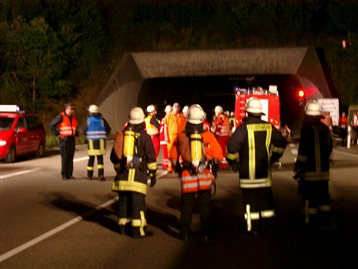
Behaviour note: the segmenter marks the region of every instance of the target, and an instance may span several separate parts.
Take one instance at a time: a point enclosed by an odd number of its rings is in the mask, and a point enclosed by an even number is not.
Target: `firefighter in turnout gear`
[[[108,123],[102,116],[99,110],[99,107],[93,104],[88,107],[89,116],[86,125],[82,130],[88,142],[88,154],[89,158],[87,166],[87,177],[90,181],[93,177],[94,171],[94,165],[95,157],[97,156],[98,179],[105,180],[104,173],[104,166],[103,157],[106,153],[106,136],[110,133],[111,129]]]
[[[141,238],[145,237],[147,224],[146,219],[146,207],[145,198],[147,194],[148,174],[150,178],[149,184],[152,188],[156,183],[156,174],[157,166],[154,148],[150,137],[144,129],[144,122],[145,116],[143,110],[139,107],[133,107],[130,112],[128,124],[123,131],[117,132],[110,158],[117,173],[112,187],[112,191],[117,192],[119,197],[118,206],[118,222],[121,234],[129,234],[135,238]]]
[[[239,171],[239,183],[243,193],[243,198],[247,228],[247,233],[257,236],[260,232],[273,232],[275,212],[273,201],[271,170],[271,165],[280,159],[284,152],[287,142],[280,132],[271,124],[262,120],[260,116],[265,115],[262,111],[262,107],[259,99],[253,97],[248,100],[245,108],[247,115],[243,122],[235,131],[228,143],[227,148],[228,153],[227,158],[230,165],[234,171]]]
[[[188,111],[188,120],[184,131],[180,133],[176,142],[170,154],[171,161],[176,165],[181,181],[181,204],[180,227],[180,232],[179,237],[185,241],[190,237],[192,217],[195,201],[195,196],[198,196],[200,206],[199,209],[200,219],[202,223],[204,236],[206,240],[212,238],[214,232],[212,215],[211,210],[211,187],[217,173],[219,167],[218,163],[223,157],[221,148],[215,137],[210,131],[204,130],[203,123],[205,116],[203,109],[198,105],[192,105]],[[181,158],[182,162],[178,162]]]
[[[324,227],[332,227],[331,216],[330,214],[331,204],[329,192],[329,171],[330,155],[332,151],[332,140],[330,131],[328,126],[321,122],[322,117],[320,105],[314,101],[309,101],[305,108],[305,116],[301,130],[297,160],[294,167],[294,178],[298,181],[299,187],[299,191],[302,197],[304,217],[304,223],[308,225],[307,227],[315,229],[319,226]]]

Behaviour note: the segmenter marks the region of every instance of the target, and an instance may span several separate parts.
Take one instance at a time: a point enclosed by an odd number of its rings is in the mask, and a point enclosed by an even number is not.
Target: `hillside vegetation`
[[[323,48],[344,110],[350,104],[358,104],[358,62],[357,46],[358,42],[358,21],[356,17],[358,6],[354,0],[289,0],[285,1],[273,0],[123,0],[24,0],[20,1],[0,0],[0,103],[21,103],[25,109],[40,114],[46,123],[60,111],[64,102],[75,101],[79,111],[85,111],[87,106],[94,101],[125,51],[152,51],[206,49],[313,46]],[[352,44],[343,50],[341,43],[344,38]],[[79,119],[84,118],[87,113],[78,113]]]

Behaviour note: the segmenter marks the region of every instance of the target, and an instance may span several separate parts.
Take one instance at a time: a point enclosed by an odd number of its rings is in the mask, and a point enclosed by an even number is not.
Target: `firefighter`
[[[202,124],[205,118],[204,110],[197,104],[190,106],[188,110],[188,121],[184,131],[179,135],[176,143],[171,152],[170,156],[171,162],[179,164],[179,159],[181,159],[180,166],[178,170],[181,181],[181,204],[180,227],[179,238],[185,240],[189,238],[191,230],[191,226],[195,197],[197,194],[200,205],[199,208],[200,219],[202,223],[205,240],[212,239],[214,232],[211,208],[211,187],[217,173],[219,167],[217,163],[221,160],[223,156],[221,148],[214,135],[209,131],[205,131]]]
[[[106,153],[106,136],[110,133],[111,129],[107,121],[103,118],[101,114],[98,106],[91,104],[88,109],[89,115],[86,126],[82,130],[87,139],[88,143],[88,155],[89,157],[87,167],[87,179],[92,180],[94,172],[94,165],[95,157],[97,156],[98,179],[103,181],[105,180],[104,173],[104,166],[103,157]]]
[[[129,234],[134,238],[142,238],[146,236],[146,206],[145,199],[147,192],[147,183],[152,188],[156,183],[156,175],[157,165],[155,155],[155,151],[150,137],[144,129],[144,122],[145,116],[143,110],[139,107],[133,107],[130,112],[128,124],[124,130],[116,133],[116,137],[110,158],[114,166],[117,173],[112,186],[112,191],[117,192],[119,200],[118,203],[118,216],[119,232],[122,234]],[[146,180],[149,174],[150,180]]]
[[[261,116],[264,115],[261,103],[259,99],[253,97],[248,100],[245,108],[247,115],[243,122],[236,130],[228,142],[227,149],[228,153],[227,158],[230,165],[234,171],[239,171],[239,183],[243,193],[243,198],[247,228],[247,234],[256,236],[261,232],[274,232],[274,225],[275,211],[273,201],[272,184],[271,165],[279,160],[283,154],[287,143],[280,131],[275,128],[272,124],[261,120]]]
[[[224,112],[222,107],[220,106],[216,106],[214,110],[215,114],[215,121],[213,125],[212,126],[212,131],[215,135],[217,140],[221,146],[223,154],[223,158],[220,165],[222,169],[226,169],[227,167],[226,152],[226,147],[229,139],[231,135],[231,125],[229,119],[229,118]]]
[[[61,171],[62,179],[65,180],[75,179],[73,176],[73,161],[75,150],[75,146],[76,142],[75,138],[78,137],[78,129],[77,131],[78,122],[74,115],[75,111],[75,105],[71,103],[67,103],[64,107],[65,107],[65,111],[58,114],[56,118],[50,123],[49,127],[53,135],[58,136],[59,138],[59,147],[61,155]]]
[[[329,163],[333,145],[330,131],[328,126],[321,121],[324,117],[321,112],[321,107],[316,101],[311,101],[306,104],[305,111],[305,116],[301,130],[297,159],[294,168],[294,179],[298,180],[299,188],[299,192],[302,197],[304,217],[304,222],[308,228],[317,229],[318,225],[328,227],[332,224],[330,216],[331,203],[330,199],[328,181],[329,183]]]
[[[185,116],[180,111],[180,107],[179,103],[174,103],[172,107],[172,112],[171,112],[166,116],[165,123],[166,128],[167,127],[168,138],[167,144],[168,152],[169,156],[174,144],[175,143],[178,136],[185,128],[186,120]],[[169,163],[168,172],[172,172],[175,170],[174,169],[170,162]]]
[[[157,159],[159,153],[160,145],[159,133],[160,123],[156,116],[157,114],[157,110],[155,106],[156,105],[150,104],[146,109],[148,114],[146,118],[145,119],[145,128],[148,135],[150,135],[155,150],[156,156]]]
[[[167,115],[172,111],[172,107],[171,105],[167,105],[165,108],[164,113],[165,111],[165,116],[161,119],[160,124],[160,143],[162,150],[162,168],[164,169],[168,169],[169,160],[167,144],[168,138],[168,132],[165,122]]]

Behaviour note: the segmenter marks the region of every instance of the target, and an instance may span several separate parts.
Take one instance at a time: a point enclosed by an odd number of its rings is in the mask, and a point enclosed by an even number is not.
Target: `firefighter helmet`
[[[142,108],[139,107],[135,107],[131,109],[129,117],[129,123],[132,124],[138,124],[143,123],[145,119],[145,115]]]
[[[190,107],[188,110],[188,122],[194,124],[200,124],[204,121],[205,117],[205,114],[201,106],[197,104],[195,104],[191,106]]]
[[[259,99],[255,97],[250,97],[252,98],[249,98],[246,104],[245,111],[246,109],[246,112],[254,114],[265,115],[265,113],[263,113],[263,109],[261,103]]]
[[[188,112],[189,106],[184,106],[182,110],[182,112],[186,117],[188,114]]]
[[[223,113],[223,108],[220,106],[216,106],[214,110],[215,114],[219,114]]]
[[[164,112],[167,113],[171,112],[172,110],[172,106],[171,105],[167,105],[165,108]]]
[[[305,107],[305,114],[311,116],[322,116],[321,111],[321,106],[314,100],[312,100],[307,103]]]
[[[146,109],[148,113],[150,113],[156,111],[156,109],[154,105],[152,104],[148,106],[147,107]]]
[[[99,107],[93,104],[89,106],[88,110],[90,114],[95,114],[100,112],[99,109]]]

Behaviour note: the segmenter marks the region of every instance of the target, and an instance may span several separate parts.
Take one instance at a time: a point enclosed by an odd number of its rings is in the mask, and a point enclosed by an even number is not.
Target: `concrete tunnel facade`
[[[297,48],[269,48],[226,50],[206,50],[158,52],[146,52],[126,53],[117,66],[96,101],[103,115],[107,120],[112,128],[112,133],[123,128],[123,125],[128,118],[129,111],[133,107],[139,105],[139,97],[143,83],[148,79],[159,78],[173,78],[246,75],[292,75],[309,94],[308,99],[327,98],[336,97],[336,92],[326,65],[325,60],[316,48],[308,47],[299,47]]]

